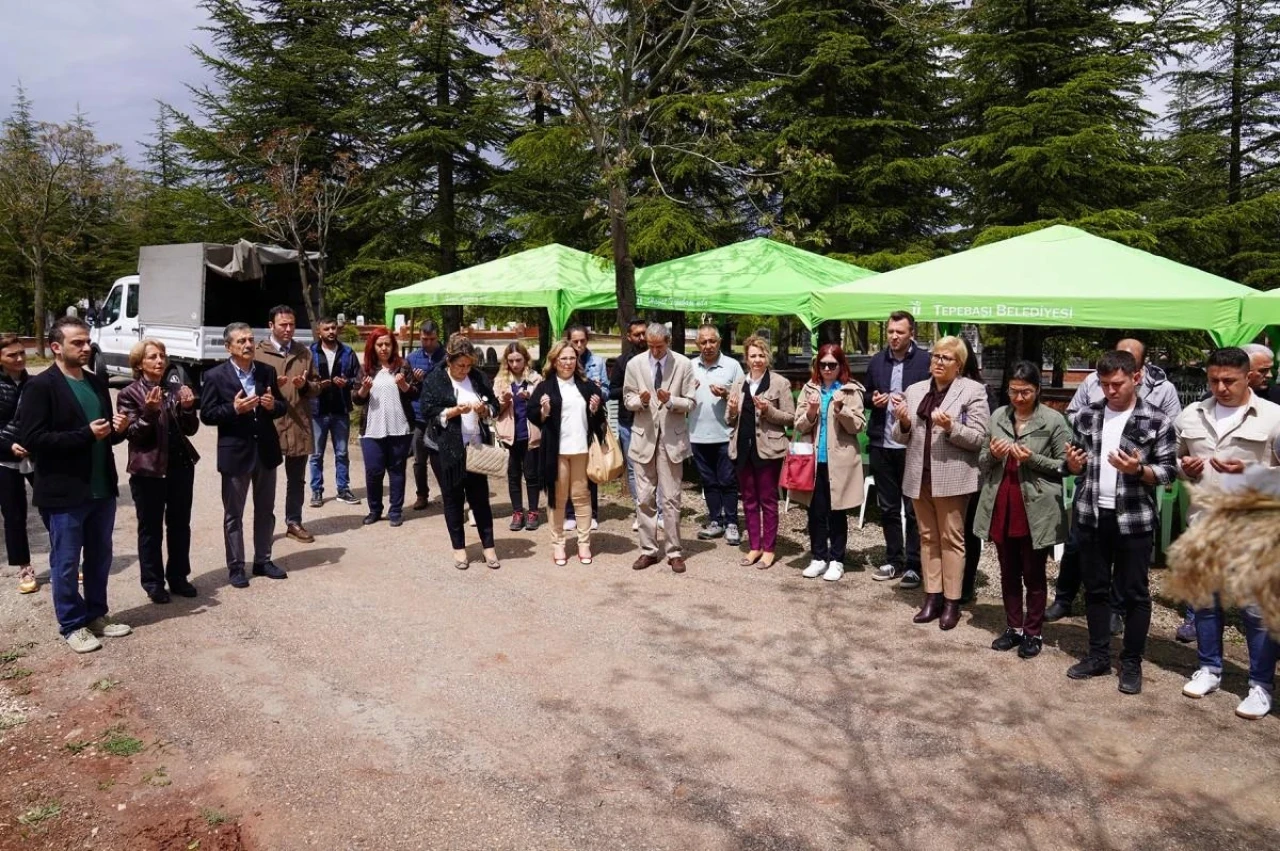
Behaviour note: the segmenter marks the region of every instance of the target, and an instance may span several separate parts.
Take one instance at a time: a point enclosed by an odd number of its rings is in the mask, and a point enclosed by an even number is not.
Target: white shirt
[[[1215,401],[1214,415],[1220,434],[1224,434],[1237,427],[1244,417],[1248,410],[1248,404],[1234,407],[1225,406]]]
[[[334,377],[334,367],[338,351],[337,347],[331,350],[322,344],[320,348],[326,359],[328,367],[328,373],[331,378]]]
[[[561,399],[559,455],[583,454],[588,452],[587,427],[587,403],[573,381],[557,377]]]
[[[1136,405],[1124,411],[1115,411],[1108,406],[1104,411],[1099,479],[1098,507],[1114,510],[1119,471],[1108,460],[1111,454],[1120,449],[1121,437]]]
[[[384,367],[378,370],[371,387],[365,426],[364,437],[375,439],[394,436],[404,436],[411,433],[412,428],[404,412],[399,388],[396,384],[396,375]]]
[[[461,416],[461,425],[462,437],[464,445],[477,444],[481,442],[479,415],[473,411],[469,410]],[[450,381],[454,389],[458,405],[469,405],[481,401],[481,397],[475,392],[468,376],[459,381],[455,380],[450,376]],[[442,412],[440,419],[442,424],[447,424],[446,412]]]

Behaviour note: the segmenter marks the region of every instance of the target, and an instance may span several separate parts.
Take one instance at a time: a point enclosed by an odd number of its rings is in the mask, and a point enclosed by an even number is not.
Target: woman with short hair
[[[411,449],[414,414],[413,404],[421,392],[421,385],[412,368],[401,355],[395,335],[387,328],[378,326],[368,333],[363,360],[363,376],[351,395],[353,403],[360,408],[360,445],[365,467],[366,494],[369,511],[362,521],[362,525],[372,525],[382,518],[384,474],[389,480],[389,526],[402,526],[407,464]]]
[[[142,339],[132,347],[128,360],[136,380],[119,392],[116,409],[127,417],[128,470],[138,524],[137,537],[142,586],[154,604],[170,603],[172,593],[191,598],[199,593],[189,580],[191,531],[190,527],[195,471],[199,456],[189,439],[200,428],[195,395],[175,374],[165,381],[168,365],[165,343],[155,339]],[[162,556],[162,541],[167,533],[168,564]]]
[[[27,529],[28,503],[26,488],[33,478],[34,464],[27,451],[17,440],[18,430],[17,409],[28,379],[25,343],[15,334],[0,334],[0,513],[3,517],[6,551],[9,566],[18,567],[18,591],[23,594],[34,593],[38,588],[35,569],[32,564]]]
[[[500,407],[496,424],[498,441],[509,450],[507,477],[509,493],[513,512],[509,527],[510,531],[535,531],[539,525],[539,503],[541,487],[541,460],[538,452],[542,433],[529,419],[529,398],[541,379],[534,368],[527,348],[518,341],[512,341],[504,350],[494,388]],[[527,492],[527,511],[523,499]]]
[[[940,629],[951,630],[959,623],[964,568],[966,511],[970,497],[978,488],[978,453],[985,440],[989,409],[984,385],[961,376],[968,355],[963,341],[951,335],[936,340],[931,353],[931,378],[908,386],[903,400],[892,403],[894,422],[891,438],[907,447],[902,493],[912,498],[920,533],[922,565],[925,573],[925,600],[913,619],[915,623],[939,622]]]
[[[475,347],[463,333],[454,333],[446,343],[444,365],[428,374],[422,392],[420,407],[438,449],[431,456],[432,467],[441,488],[445,519],[453,549],[454,565],[459,570],[468,569],[469,561],[465,546],[466,521],[464,503],[471,507],[481,541],[486,564],[493,569],[501,568],[494,545],[493,520],[487,476],[466,469],[466,447],[485,443],[489,433],[489,423],[497,414],[499,406],[490,381],[477,366],[478,356]]]
[[[553,562],[561,566],[567,564],[563,519],[565,504],[571,498],[577,515],[584,518],[590,517],[590,498],[587,465],[590,443],[604,441],[607,424],[604,390],[586,377],[574,347],[568,341],[559,341],[550,348],[545,369],[546,379],[534,389],[529,401],[529,416],[531,421],[542,429],[542,452],[543,480],[547,483],[549,522],[553,547]],[[576,525],[579,562],[585,565],[592,563],[590,524],[583,522]]]
[[[761,570],[771,568],[776,560],[775,550],[778,530],[778,490],[782,467],[788,448],[787,427],[794,423],[795,409],[789,379],[771,370],[771,352],[768,342],[762,337],[753,334],[744,341],[742,347],[747,367],[746,375],[730,389],[725,421],[731,428],[728,452],[737,469],[750,551],[739,561],[742,566],[755,565]]]
[[[1067,516],[1062,497],[1062,469],[1067,444],[1073,433],[1064,416],[1040,403],[1041,376],[1039,366],[1023,360],[1013,367],[1006,391],[1011,404],[997,409],[990,419],[987,434],[977,459],[983,480],[974,520],[974,533],[994,542],[999,560],[1007,628],[991,645],[994,650],[1007,651],[1017,647],[1020,658],[1034,658],[1042,648],[1041,630],[1047,601],[1046,561],[1053,546],[1066,540]]]

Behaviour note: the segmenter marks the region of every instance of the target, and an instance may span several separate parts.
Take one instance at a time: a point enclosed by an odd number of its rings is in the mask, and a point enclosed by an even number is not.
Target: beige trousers
[[[566,540],[563,527],[566,505],[571,499],[577,517],[581,518],[577,525],[577,541],[579,546],[589,546],[591,533],[590,524],[591,513],[587,471],[588,453],[558,456],[557,476],[555,484],[556,498],[548,504],[549,523],[553,545],[563,545]]]
[[[643,554],[657,557],[660,551],[657,539],[657,493],[661,494],[663,501],[663,525],[666,547],[665,554],[667,558],[682,556],[679,532],[683,464],[669,461],[663,446],[659,445],[648,463],[633,462],[636,484],[640,547]]]
[[[920,497],[913,502],[920,535],[921,559],[924,576],[924,589],[926,593],[942,593],[947,600],[961,599],[965,557],[965,522],[969,495],[949,497],[932,497],[930,483],[922,483]]]

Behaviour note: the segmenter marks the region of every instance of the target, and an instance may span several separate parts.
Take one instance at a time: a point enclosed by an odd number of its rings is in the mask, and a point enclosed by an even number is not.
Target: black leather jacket
[[[0,461],[13,462],[19,460],[12,454],[11,447],[17,438],[18,428],[16,417],[19,401],[29,376],[25,370],[16,382],[6,373],[0,371]]]

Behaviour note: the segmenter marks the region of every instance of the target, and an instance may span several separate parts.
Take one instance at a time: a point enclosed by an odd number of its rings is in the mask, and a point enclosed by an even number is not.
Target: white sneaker
[[[468,525],[471,527],[477,527],[474,512],[468,509]]]
[[[576,519],[566,519],[563,523],[563,530],[568,531],[576,530],[577,527],[577,523]]]
[[[815,559],[810,562],[809,566],[802,571],[803,578],[815,578],[823,574],[827,569],[827,565],[825,561]]]
[[[593,518],[590,527],[591,531],[596,531],[599,529],[599,525],[598,520]]]
[[[118,638],[130,635],[132,631],[131,627],[126,624],[119,622],[108,616],[104,616],[95,619],[86,624],[86,628],[94,635],[100,637]]]
[[[843,577],[844,573],[844,568],[841,562],[835,561],[831,561],[822,577],[825,581],[837,581]]]
[[[1201,698],[1215,691],[1220,687],[1221,679],[1220,675],[1205,667],[1201,667],[1193,674],[1191,679],[1184,687],[1182,691],[1185,696],[1197,699]]]
[[[633,532],[638,532],[639,528],[639,521],[637,516],[633,519],[632,528],[631,526]]]
[[[1264,686],[1254,684],[1250,686],[1249,692],[1245,699],[1237,706],[1236,713],[1240,717],[1252,720],[1261,719],[1270,713],[1272,706],[1272,695]]]
[[[87,629],[83,627],[66,636],[65,639],[69,647],[76,653],[87,653],[101,649],[103,644]]]

